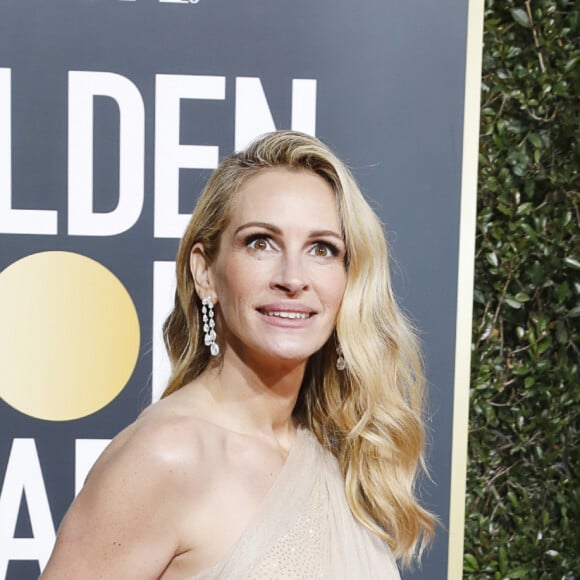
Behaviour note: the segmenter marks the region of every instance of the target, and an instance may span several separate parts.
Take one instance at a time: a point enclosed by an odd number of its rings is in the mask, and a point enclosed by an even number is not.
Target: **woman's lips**
[[[310,314],[308,313],[293,312],[285,311],[270,311],[262,313],[272,317],[277,317],[287,319],[306,319],[310,318]]]
[[[257,308],[257,310],[268,322],[277,326],[300,326],[311,319],[317,313],[309,307],[302,305],[294,305],[290,306],[282,305],[266,305]]]

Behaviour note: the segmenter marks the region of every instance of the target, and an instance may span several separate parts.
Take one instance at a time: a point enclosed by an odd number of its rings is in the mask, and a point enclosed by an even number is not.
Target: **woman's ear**
[[[193,247],[190,254],[190,267],[195,287],[196,292],[201,299],[205,298],[207,296],[214,296],[215,294],[210,266],[206,257],[203,245],[200,243],[196,243]]]

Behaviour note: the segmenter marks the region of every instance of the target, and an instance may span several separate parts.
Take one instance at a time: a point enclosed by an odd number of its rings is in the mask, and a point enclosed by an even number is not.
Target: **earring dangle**
[[[344,371],[346,367],[346,362],[343,355],[342,347],[339,344],[336,348],[337,359],[336,360],[336,369],[339,371]]]
[[[214,307],[212,299],[208,296],[202,300],[202,314],[204,337],[204,341],[205,345],[210,347],[210,352],[212,356],[217,356],[220,351],[219,346],[216,342],[217,335],[215,330],[214,311]]]

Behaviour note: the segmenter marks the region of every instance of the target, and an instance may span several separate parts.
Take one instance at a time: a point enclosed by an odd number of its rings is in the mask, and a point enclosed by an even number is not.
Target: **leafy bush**
[[[487,0],[485,15],[476,268],[474,306],[471,399],[464,568],[464,578],[580,578],[580,472],[578,344],[580,308],[578,301],[580,289],[578,160],[580,152],[578,129],[579,49],[580,15],[571,0]]]

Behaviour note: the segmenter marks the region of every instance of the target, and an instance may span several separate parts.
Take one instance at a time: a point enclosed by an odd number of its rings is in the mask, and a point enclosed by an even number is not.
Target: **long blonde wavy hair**
[[[172,374],[163,395],[167,396],[200,375],[210,362],[209,349],[203,344],[200,320],[201,301],[195,290],[189,264],[192,247],[200,241],[210,264],[218,253],[221,233],[226,226],[238,191],[251,176],[266,168],[281,167],[310,170],[323,177],[335,193],[346,250],[347,283],[336,323],[336,330],[322,349],[310,357],[294,413],[297,420],[310,429],[337,458],[344,478],[347,498],[354,517],[389,544],[395,555],[407,566],[434,535],[434,517],[417,502],[414,490],[418,473],[424,466],[425,432],[423,422],[425,387],[421,356],[413,329],[397,305],[391,286],[387,246],[381,222],[365,200],[347,167],[319,139],[294,131],[278,131],[261,136],[245,150],[226,158],[211,176],[201,195],[179,247],[176,264],[177,284],[174,309],[164,324],[164,339],[172,365]],[[341,345],[347,365],[342,373],[336,369],[336,343]]]

